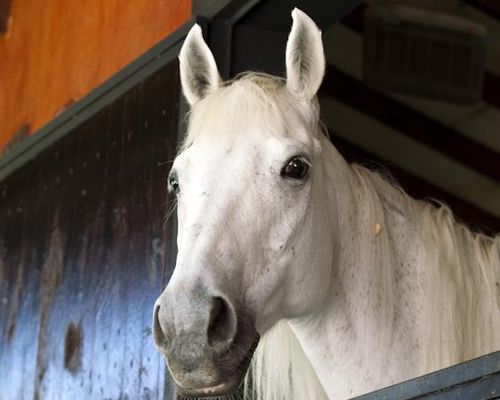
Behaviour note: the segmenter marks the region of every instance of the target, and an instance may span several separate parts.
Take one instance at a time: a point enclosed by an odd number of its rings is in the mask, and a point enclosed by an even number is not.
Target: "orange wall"
[[[191,0],[82,0],[78,1],[58,0],[13,0],[11,28],[7,34],[0,37],[0,154],[7,144],[19,139],[13,137],[24,125],[28,125],[31,133],[35,132],[60,112],[69,104],[79,99],[133,60],[188,20],[191,15]]]

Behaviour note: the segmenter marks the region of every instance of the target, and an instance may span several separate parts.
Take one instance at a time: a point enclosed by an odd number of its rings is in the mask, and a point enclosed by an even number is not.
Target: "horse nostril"
[[[209,316],[209,321],[207,331],[208,344],[218,352],[226,351],[229,348],[236,333],[236,316],[235,312],[229,303],[224,299],[220,297],[214,297],[212,301],[212,305]]]
[[[159,313],[160,307],[161,306],[157,305],[154,310],[153,325],[154,340],[157,347],[161,348],[161,349],[165,350],[167,346],[167,339],[161,327],[159,319]]]

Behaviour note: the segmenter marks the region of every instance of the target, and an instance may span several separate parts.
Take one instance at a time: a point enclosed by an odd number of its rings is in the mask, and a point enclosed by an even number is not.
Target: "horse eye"
[[[168,185],[169,191],[175,193],[173,194],[178,194],[180,189],[178,180],[176,176],[175,175],[168,177]]]
[[[309,168],[309,164],[303,157],[299,156],[295,156],[288,161],[284,166],[281,172],[281,176],[285,178],[295,179],[297,180],[304,179],[306,176]]]

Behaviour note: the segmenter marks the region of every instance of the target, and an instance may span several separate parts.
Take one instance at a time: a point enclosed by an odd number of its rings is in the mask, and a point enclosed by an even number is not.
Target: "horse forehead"
[[[177,157],[176,162],[178,168],[201,172],[219,168],[238,168],[255,164],[268,157],[270,150],[268,140],[261,136],[253,135],[236,135],[231,138],[211,137],[208,135],[200,135],[186,150]]]

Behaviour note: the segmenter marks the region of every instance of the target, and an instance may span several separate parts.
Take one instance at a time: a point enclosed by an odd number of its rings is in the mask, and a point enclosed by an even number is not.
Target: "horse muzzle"
[[[247,371],[254,351],[257,346],[259,337],[252,319],[245,313],[237,310],[229,299],[222,295],[212,295],[205,289],[182,290],[180,294],[168,288],[157,300],[154,311],[153,326],[155,343],[159,351],[165,356],[178,393],[187,397],[203,397],[220,396],[233,393],[239,388]]]

